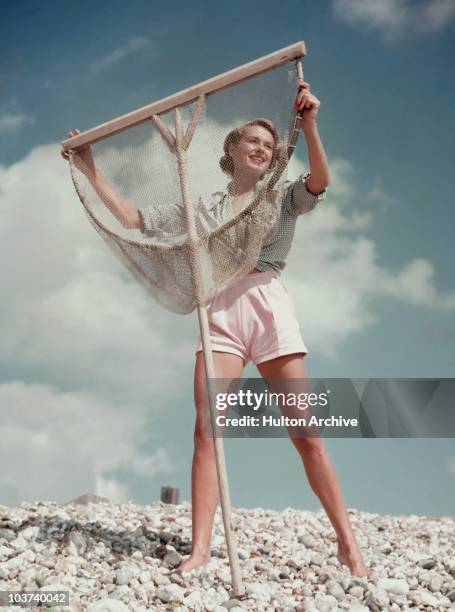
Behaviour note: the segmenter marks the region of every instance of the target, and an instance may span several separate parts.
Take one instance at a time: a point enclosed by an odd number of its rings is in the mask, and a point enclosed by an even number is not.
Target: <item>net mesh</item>
[[[296,65],[289,63],[195,100],[100,141],[70,155],[72,178],[89,220],[114,252],[161,305],[177,313],[189,313],[199,304],[207,304],[217,292],[255,268],[262,247],[278,221],[280,206],[286,186],[286,170],[290,150],[288,146],[295,120]],[[232,177],[221,169],[219,161],[224,154],[223,145],[228,132],[258,117],[263,117],[273,122],[280,135],[282,146],[273,166],[258,179],[252,190],[241,198],[236,198],[232,186]],[[138,210],[141,226],[131,222]]]

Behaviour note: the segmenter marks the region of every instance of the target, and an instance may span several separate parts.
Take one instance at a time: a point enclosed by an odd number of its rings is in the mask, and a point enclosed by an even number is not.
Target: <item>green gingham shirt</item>
[[[284,186],[284,194],[281,204],[281,211],[276,223],[269,235],[266,243],[262,248],[255,268],[260,271],[275,271],[279,273],[285,268],[288,254],[291,248],[298,216],[309,212],[321,201],[325,199],[326,190],[317,195],[310,193],[306,186],[307,173],[293,182],[287,181]],[[139,211],[143,220],[144,234],[155,235],[158,231],[163,237],[167,231],[175,231],[176,223],[181,222],[181,209],[176,205],[172,210],[172,215],[168,209],[165,220],[160,209],[150,206]],[[213,193],[210,203],[204,214],[206,226],[214,228],[229,220],[233,214],[226,191]]]

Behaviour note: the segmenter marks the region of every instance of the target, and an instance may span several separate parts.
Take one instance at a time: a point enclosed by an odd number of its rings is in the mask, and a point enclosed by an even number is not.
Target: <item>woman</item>
[[[286,264],[286,257],[291,245],[297,217],[313,208],[323,197],[329,181],[328,163],[318,132],[316,120],[321,102],[311,93],[309,84],[301,80],[295,106],[302,113],[301,126],[307,143],[310,172],[289,186],[281,203],[280,217],[252,272],[214,297],[208,309],[215,368],[218,378],[239,379],[247,362],[252,359],[264,380],[306,379],[304,357],[308,352],[301,337],[291,301],[278,276]],[[195,444],[192,468],[192,553],[179,567],[179,572],[187,572],[208,562],[210,558],[210,545],[214,516],[218,501],[218,489],[213,439],[206,436],[205,426],[208,408],[206,403],[204,362],[200,344],[197,352],[194,378],[196,411]],[[229,133],[224,144],[224,155],[220,161],[221,168],[233,178],[226,192],[213,200],[213,210],[220,216],[238,213],[251,198],[257,183],[274,165],[280,149],[279,136],[273,123],[259,118]],[[352,575],[368,576],[343,500],[336,475],[322,440],[317,437],[290,437],[301,457],[310,485],[320,500],[337,534],[339,562],[348,566]],[[147,211],[140,211],[119,196],[95,167],[89,146],[77,152],[75,162],[87,176],[102,199],[117,219],[127,228],[147,230],[149,226]],[[69,132],[69,137],[78,134],[77,130]],[[62,151],[63,158],[68,159],[68,155]]]

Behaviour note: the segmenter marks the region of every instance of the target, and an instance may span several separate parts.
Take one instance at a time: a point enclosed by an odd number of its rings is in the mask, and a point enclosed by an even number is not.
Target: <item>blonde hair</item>
[[[272,121],[264,118],[256,118],[234,129],[226,136],[223,147],[224,154],[219,161],[220,168],[223,172],[232,176],[234,171],[234,163],[233,159],[229,153],[229,147],[231,144],[236,145],[239,143],[244,134],[247,127],[254,126],[259,126],[268,130],[273,137],[274,141],[274,147],[271,162],[267,171],[270,172],[275,166],[281,151],[282,147],[278,130]]]

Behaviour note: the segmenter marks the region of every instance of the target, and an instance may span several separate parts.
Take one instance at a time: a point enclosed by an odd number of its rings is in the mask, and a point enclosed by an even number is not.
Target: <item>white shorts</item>
[[[302,338],[293,302],[276,271],[250,273],[215,296],[207,308],[211,341],[213,350],[235,354],[243,358],[245,365],[251,360],[255,365],[284,355],[298,353],[307,354],[308,350]],[[196,353],[203,349],[200,341]]]

